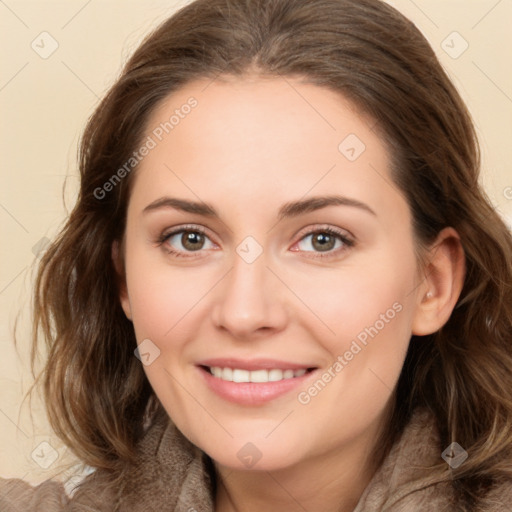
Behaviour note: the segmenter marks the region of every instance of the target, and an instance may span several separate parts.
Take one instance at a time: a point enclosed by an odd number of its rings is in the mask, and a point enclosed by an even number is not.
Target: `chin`
[[[256,435],[253,442],[249,437],[229,439],[222,442],[214,442],[210,439],[204,443],[194,443],[206,453],[216,463],[221,466],[232,470],[263,471],[275,471],[288,468],[300,462],[303,448],[303,442],[290,440],[286,444],[280,439],[259,439]]]
[[[277,471],[289,468],[299,462],[298,460],[290,460],[289,454],[284,454],[277,453],[269,454],[268,451],[263,452],[251,445],[242,448],[244,453],[240,455],[240,459],[236,456],[228,456],[218,453],[208,454],[216,464],[225,469],[240,471]]]

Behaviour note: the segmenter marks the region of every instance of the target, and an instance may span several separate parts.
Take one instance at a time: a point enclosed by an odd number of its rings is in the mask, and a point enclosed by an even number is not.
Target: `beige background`
[[[125,1],[88,0],[44,1],[5,0],[0,2],[1,61],[0,82],[1,135],[0,140],[0,223],[1,229],[0,264],[0,477],[18,476],[34,482],[57,475],[65,481],[76,469],[64,470],[73,460],[49,429],[38,401],[34,401],[32,419],[27,405],[21,407],[22,397],[32,381],[27,358],[30,321],[29,298],[32,276],[38,252],[44,248],[45,239],[54,235],[65,217],[64,199],[69,210],[73,203],[77,184],[75,162],[77,140],[88,116],[120,70],[122,64],[147,32],[185,2],[153,0]],[[478,129],[484,156],[483,182],[496,208],[512,223],[512,98],[511,37],[512,3],[508,0],[393,0],[392,4],[414,21],[427,37],[468,104]],[[18,350],[13,345],[13,323],[21,311]],[[49,56],[45,55],[57,44],[58,48]],[[63,184],[67,175],[67,185],[63,195]]]

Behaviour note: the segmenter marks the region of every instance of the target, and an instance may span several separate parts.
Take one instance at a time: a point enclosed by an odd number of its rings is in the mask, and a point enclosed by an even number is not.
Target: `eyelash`
[[[308,231],[302,234],[297,243],[309,236],[319,234],[326,234],[335,237],[343,243],[343,247],[334,250],[326,251],[325,253],[312,251],[302,251],[308,253],[313,252],[315,256],[307,256],[314,258],[328,258],[347,250],[355,245],[355,241],[342,232],[330,227],[323,227]],[[199,233],[209,238],[205,229],[200,226],[194,225],[186,225],[175,229],[170,232],[163,232],[160,236],[157,241],[158,246],[162,246],[167,253],[175,257],[194,258],[192,253],[197,252],[201,252],[201,250],[195,251],[179,251],[172,249],[168,246],[163,245],[174,235],[186,232]],[[187,253],[191,253],[189,256]],[[301,252],[297,250],[296,252]]]

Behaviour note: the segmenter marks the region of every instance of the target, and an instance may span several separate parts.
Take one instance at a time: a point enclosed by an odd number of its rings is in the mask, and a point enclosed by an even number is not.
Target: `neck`
[[[345,446],[299,462],[291,467],[273,470],[240,470],[223,467],[215,463],[217,479],[216,512],[258,512],[262,510],[270,512],[285,511],[293,512],[352,512],[376,470],[372,455],[378,432],[366,432],[364,438],[353,440]]]

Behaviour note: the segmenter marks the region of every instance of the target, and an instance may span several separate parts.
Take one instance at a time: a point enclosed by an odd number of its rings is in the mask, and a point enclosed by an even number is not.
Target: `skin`
[[[456,231],[449,228],[440,233],[434,245],[425,251],[427,266],[419,266],[406,197],[393,184],[389,170],[389,154],[370,121],[341,96],[323,88],[291,80],[254,77],[195,82],[172,94],[153,112],[147,124],[146,136],[193,95],[199,103],[142,161],[134,178],[122,251],[114,244],[113,257],[125,280],[120,299],[125,313],[133,322],[138,343],[149,338],[161,353],[145,370],[155,392],[174,422],[188,439],[212,457],[219,477],[216,511],[352,511],[373,474],[372,453],[403,364],[411,334],[428,334],[440,328],[447,320],[461,291],[464,268],[463,254]],[[238,405],[220,398],[203,383],[196,362],[211,357],[270,358],[305,364],[319,369],[299,389],[259,406]],[[359,333],[372,325],[395,304],[401,309],[333,379],[305,405],[297,401],[298,392],[305,391],[347,351]],[[337,204],[278,221],[278,210],[287,202],[335,194],[357,200],[373,210]],[[144,209],[164,195],[211,204],[221,216],[216,219],[163,206],[145,213]],[[161,244],[159,237],[173,229],[192,224],[206,229],[203,248],[187,251],[180,234]],[[335,229],[354,242],[351,247],[338,241],[326,252],[313,243],[314,233],[328,227]],[[348,134],[355,134],[367,147],[355,161],[349,161],[337,147]],[[264,252],[253,262],[248,264],[235,250],[248,235],[254,238]],[[247,442],[256,446],[262,458],[250,469],[236,455]],[[169,254],[169,249],[178,250],[185,258]]]

